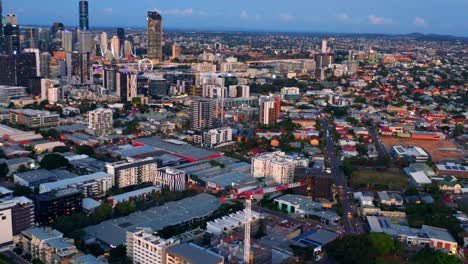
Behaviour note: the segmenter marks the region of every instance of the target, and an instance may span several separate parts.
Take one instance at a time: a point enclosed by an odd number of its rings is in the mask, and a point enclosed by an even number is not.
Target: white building
[[[229,232],[239,228],[243,228],[245,224],[245,209],[220,218],[214,220],[207,223],[207,227],[206,225],[207,232],[218,236],[224,233],[229,233]],[[251,219],[253,222],[258,221],[263,216],[259,213],[252,210]]]
[[[204,84],[202,88],[202,96],[208,98],[224,98],[226,97],[227,89],[224,87],[217,85],[208,84]]]
[[[250,97],[250,86],[244,85],[230,85],[228,91],[229,89],[229,97],[234,98],[238,97],[242,98],[246,98]]]
[[[283,152],[277,152],[260,154],[260,155],[253,158],[252,157],[251,176],[257,178],[272,177],[276,183],[285,184],[293,182],[294,171],[296,167],[307,167],[309,162],[308,159],[300,157],[292,157],[288,156]]]
[[[112,175],[108,173],[104,172],[98,172],[92,174],[61,180],[54,182],[44,183],[39,185],[39,193],[45,193],[57,190],[65,189],[70,188],[75,188],[81,191],[85,197],[97,197],[104,196],[108,190],[110,190],[113,186]]]
[[[228,127],[222,127],[224,128],[212,129],[207,131],[203,131],[201,135],[195,135],[194,138],[194,142],[200,144],[205,147],[212,148],[223,143],[231,142],[232,140],[232,129]]]
[[[13,242],[13,236],[19,235],[23,231],[30,228],[34,225],[34,208],[33,201],[25,197],[11,197],[7,198],[0,199],[0,245],[8,244]]]
[[[259,100],[259,123],[265,125],[271,125],[275,123],[278,115],[279,115],[278,111],[279,107],[277,107],[278,102],[274,98],[264,97],[260,97]]]
[[[158,169],[156,175],[154,182],[155,185],[160,185],[164,188],[168,188],[171,191],[181,191],[185,190],[186,186],[186,176],[184,171],[168,167]]]
[[[191,65],[191,69],[195,71],[205,73],[216,72],[216,65],[212,63],[204,62],[202,63],[194,63]]]
[[[112,134],[113,130],[113,113],[111,109],[108,109],[101,108],[88,112],[88,128],[93,135],[103,136]]]
[[[106,169],[108,173],[112,175],[113,185],[117,186],[118,188],[122,188],[128,186],[140,184],[146,182],[153,182],[156,175],[157,169],[157,163],[155,159],[151,157],[146,158],[138,160],[121,161],[109,164],[106,164]]]
[[[178,241],[171,239],[166,240],[154,235],[153,233],[148,230],[140,230],[135,232],[127,232],[126,244],[127,248],[127,256],[132,259],[133,263],[142,264],[166,264],[166,250],[169,246],[173,245],[178,244]]]

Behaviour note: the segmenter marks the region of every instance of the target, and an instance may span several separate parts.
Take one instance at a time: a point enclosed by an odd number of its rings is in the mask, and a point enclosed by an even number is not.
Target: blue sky
[[[414,32],[448,34],[463,36],[468,36],[468,0],[305,0],[141,0],[89,0],[90,8],[90,26],[145,26],[146,21],[145,16],[146,11],[157,9],[162,13],[164,21],[164,27],[187,29],[240,29],[286,31],[368,33],[409,33]],[[44,24],[48,25],[56,21],[62,22],[67,26],[74,26],[78,24],[78,0],[3,0],[4,13],[16,13],[20,24]]]

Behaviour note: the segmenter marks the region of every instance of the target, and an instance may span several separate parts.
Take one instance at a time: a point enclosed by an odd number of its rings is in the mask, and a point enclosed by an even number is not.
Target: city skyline
[[[110,1],[89,1],[89,20],[90,28],[97,27],[144,27],[146,22],[145,13],[150,10],[156,10],[161,13],[165,21],[164,28],[177,29],[223,30],[275,31],[286,32],[320,32],[405,34],[415,32],[447,35],[468,36],[468,21],[464,16],[463,10],[468,10],[468,1],[462,0],[456,0],[449,3],[441,1],[434,1],[429,3],[418,0],[409,3],[398,0],[388,3],[367,0],[356,2],[335,0],[311,3],[312,1],[296,0],[294,5],[280,1],[270,1],[262,0],[253,2],[248,4],[243,1],[228,4],[218,4],[211,0],[166,2],[145,1],[138,5],[129,5],[120,0]],[[66,1],[50,0],[38,2],[32,2],[24,0],[4,1],[4,13],[17,13],[21,25],[48,25],[58,21],[73,27],[78,26],[78,13],[77,6],[79,1]],[[43,8],[45,2],[50,6],[55,6],[60,8]],[[34,12],[41,8],[41,17]]]

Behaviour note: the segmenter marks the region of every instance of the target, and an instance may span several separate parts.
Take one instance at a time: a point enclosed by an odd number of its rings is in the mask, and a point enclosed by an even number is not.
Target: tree
[[[64,153],[71,151],[69,150],[71,149],[67,146],[58,146],[53,148],[53,152]]]
[[[124,134],[133,134],[131,133],[139,132],[139,122],[135,119],[127,123],[126,128],[124,132]]]
[[[438,250],[434,250],[429,248],[426,248],[421,250],[413,257],[412,261],[417,264],[461,264],[464,262],[455,256],[452,256]]]
[[[58,154],[54,153],[50,154],[48,154],[44,156],[40,162],[40,166],[45,169],[50,170],[56,169],[64,167],[68,167],[70,165],[68,160],[62,156]]]
[[[128,263],[128,261],[126,255],[126,248],[124,245],[120,245],[112,249],[111,247],[111,249],[109,253],[109,257],[108,259],[109,263],[113,264],[122,263]]]
[[[90,146],[86,145],[79,145],[81,146],[77,146],[75,150],[75,153],[80,155],[84,154],[89,156],[93,156],[95,153],[94,148]]]
[[[108,219],[112,218],[113,210],[112,206],[109,204],[105,202],[96,208],[93,215],[95,216],[97,222],[101,222]]]
[[[50,129],[48,130],[43,130],[40,132],[42,136],[47,138],[49,137],[54,139],[58,139],[60,137],[60,133],[55,129]]]
[[[8,175],[9,169],[6,163],[0,163],[0,178],[4,178]]]

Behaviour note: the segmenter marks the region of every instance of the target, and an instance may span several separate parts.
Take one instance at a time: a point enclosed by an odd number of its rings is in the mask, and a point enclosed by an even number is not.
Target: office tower
[[[62,32],[62,48],[64,52],[69,53],[73,52],[73,36],[72,32],[66,30]]]
[[[317,69],[329,67],[328,66],[333,63],[333,58],[332,54],[316,54],[315,57],[316,67]]]
[[[166,249],[170,246],[178,243],[178,241],[171,239],[164,239],[154,235],[154,233],[149,230],[139,230],[132,232],[127,232],[126,240],[127,250],[127,256],[135,263],[166,264]]]
[[[21,53],[23,54],[11,55],[0,55],[0,85],[21,86],[28,87],[30,78],[37,77],[37,61],[35,53]]]
[[[129,57],[133,56],[132,45],[130,41],[126,40],[124,42],[124,56],[128,58]]]
[[[154,182],[157,171],[157,162],[153,157],[148,157],[148,158],[136,160],[121,161],[113,163],[106,164],[106,171],[113,176],[113,185],[119,188],[123,188],[129,186],[141,184],[141,183]]]
[[[18,22],[16,14],[7,14],[6,22],[7,24],[16,25],[18,24]]]
[[[34,197],[36,222],[42,225],[49,225],[57,218],[61,216],[66,216],[82,212],[82,204],[83,196],[81,192],[76,189],[70,188],[61,190],[48,193],[39,194]]]
[[[230,85],[228,89],[229,91],[229,97],[235,98],[236,97],[242,98],[246,98],[250,97],[250,86],[244,85]]]
[[[117,89],[117,66],[115,65],[104,66],[103,86],[104,88],[109,90],[110,91],[116,91]]]
[[[163,188],[169,189],[171,191],[182,191],[186,189],[186,176],[184,171],[168,167],[158,169],[155,178],[154,183],[155,185],[159,185]]]
[[[34,208],[33,201],[25,197],[9,197],[0,199],[0,230],[2,230],[0,233],[0,245],[9,244],[13,242],[13,236],[19,235],[23,231],[34,226]],[[0,187],[2,189],[7,190],[1,187]]]
[[[41,66],[40,53],[39,49],[33,49],[27,48],[22,51],[25,53],[29,53],[34,54],[34,56],[36,63],[35,62],[36,67],[35,68],[36,72],[34,76],[32,77],[41,76],[41,72],[40,68]],[[22,77],[21,75],[20,77]]]
[[[20,53],[21,52],[20,39],[20,27],[16,24],[7,23],[4,28],[4,36],[5,34],[4,42],[4,48],[5,54],[11,55]],[[10,21],[16,21],[16,19],[10,19]]]
[[[90,53],[81,53],[75,52],[70,54],[71,56],[71,66],[67,67],[70,72],[71,76],[75,78],[76,82],[83,84],[88,83],[91,79],[91,64]]]
[[[117,72],[117,83],[116,85],[117,89],[116,94],[120,97],[122,101],[127,102],[125,101],[130,101],[135,97],[137,96],[137,77],[138,77],[137,73],[122,70]]]
[[[88,5],[88,1],[82,0],[79,3],[79,26],[80,30],[86,31],[89,30],[89,24]]]
[[[327,43],[328,43],[327,39],[322,39],[321,53],[325,54],[328,53],[328,48]]]
[[[279,98],[261,97],[259,100],[259,120],[260,124],[267,125],[271,125],[275,123],[279,116]]]
[[[149,11],[147,17],[147,57],[152,60],[160,62],[162,61],[162,17],[158,12],[154,11]]]
[[[26,33],[26,37],[27,47],[33,49],[39,48],[39,29],[37,28],[27,28]]]
[[[102,32],[101,35],[100,40],[101,50],[101,54],[104,58],[106,54],[108,49],[108,37],[106,32]]]
[[[213,124],[215,105],[215,101],[208,99],[200,99],[196,100],[193,100],[191,104],[191,129],[195,130],[212,128]]]
[[[120,58],[120,41],[118,37],[117,36],[113,36],[111,42],[111,47],[112,55],[115,60],[119,60]]]
[[[50,33],[48,29],[40,29],[39,34],[39,41],[38,46],[41,51],[48,51],[50,46]]]
[[[100,108],[95,110],[88,112],[88,128],[90,132],[97,136],[105,136],[109,135],[113,133],[113,113],[111,109],[108,109]]]
[[[174,43],[172,47],[172,59],[179,58],[181,55],[181,48],[179,44],[178,43]]]
[[[50,78],[50,64],[51,56],[49,52],[42,52],[40,56],[40,76],[46,78]]]
[[[117,28],[117,36],[120,42],[120,50],[123,51],[124,51],[125,39],[125,32],[124,28]]]
[[[79,41],[79,52],[82,53],[91,53],[93,48],[92,46],[93,46],[94,41],[92,37],[92,33],[89,31],[79,31],[78,37]]]

